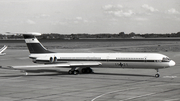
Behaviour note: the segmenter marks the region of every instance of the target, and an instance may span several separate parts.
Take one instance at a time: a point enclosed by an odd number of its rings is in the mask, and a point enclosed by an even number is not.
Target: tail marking
[[[45,48],[38,40],[34,35],[29,35],[25,34],[23,35],[28,48],[30,53],[54,53],[50,51]]]

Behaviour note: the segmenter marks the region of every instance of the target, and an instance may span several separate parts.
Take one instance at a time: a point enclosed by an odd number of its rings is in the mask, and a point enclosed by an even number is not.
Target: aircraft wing
[[[59,68],[65,68],[80,67],[93,67],[100,66],[103,64],[99,62],[69,62],[65,63],[61,63],[51,64],[35,65],[31,65],[19,66],[9,66],[6,68],[3,69],[19,69],[34,68],[50,68],[54,67]]]

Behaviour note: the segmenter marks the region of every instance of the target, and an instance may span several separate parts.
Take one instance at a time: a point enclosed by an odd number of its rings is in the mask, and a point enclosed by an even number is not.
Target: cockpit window
[[[162,62],[169,62],[170,60],[170,58],[166,57],[165,56],[162,60]]]

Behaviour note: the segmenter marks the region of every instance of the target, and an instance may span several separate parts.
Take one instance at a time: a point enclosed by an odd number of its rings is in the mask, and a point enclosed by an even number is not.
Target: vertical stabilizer
[[[28,34],[23,34],[24,38],[30,53],[54,53],[50,51],[45,48],[34,35]]]

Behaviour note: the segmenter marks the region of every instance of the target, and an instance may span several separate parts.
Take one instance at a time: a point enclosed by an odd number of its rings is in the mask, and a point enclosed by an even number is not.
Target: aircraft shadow
[[[101,75],[108,75],[121,76],[135,76],[148,77],[155,77],[152,75],[148,75],[136,74],[123,74],[111,73],[94,73],[92,74]]]
[[[7,75],[5,76],[0,76],[1,77],[15,77],[28,76],[26,77],[31,76],[52,76],[65,75],[70,75],[66,72],[68,71],[64,71],[50,70],[28,70],[25,72],[28,72],[28,75],[25,75],[25,73],[23,73],[19,75],[20,74],[14,75],[16,74],[10,75],[5,74]]]
[[[51,76],[66,75],[71,75],[67,73],[69,72],[65,71],[51,70],[46,70],[42,69],[40,70],[29,70],[25,71],[28,72],[28,75],[25,75],[25,73],[23,73],[19,75],[20,74],[14,75],[16,74],[11,75],[7,75],[7,74],[4,76],[0,76],[1,77],[13,77],[28,76]],[[132,76],[147,77],[155,77],[153,75],[149,75],[135,74],[125,74],[111,73],[98,73],[94,72],[96,73],[90,73],[90,74],[94,75],[92,74],[101,75],[105,75],[120,76]],[[81,74],[81,75],[85,75],[89,73],[84,73],[85,74]]]

